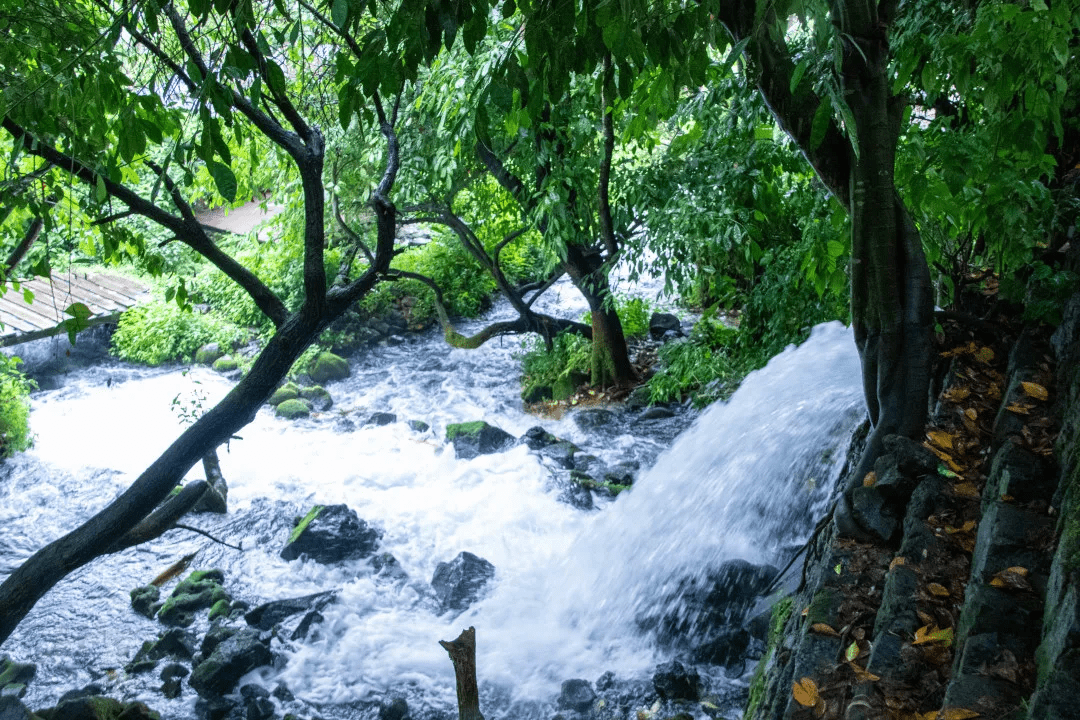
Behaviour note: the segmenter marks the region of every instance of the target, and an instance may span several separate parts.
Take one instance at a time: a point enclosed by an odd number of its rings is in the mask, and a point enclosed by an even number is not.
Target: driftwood
[[[467,629],[462,631],[458,638],[453,641],[439,641],[440,645],[447,650],[455,670],[459,715],[459,720],[484,720],[480,710],[476,670],[475,647],[475,629],[471,626]]]

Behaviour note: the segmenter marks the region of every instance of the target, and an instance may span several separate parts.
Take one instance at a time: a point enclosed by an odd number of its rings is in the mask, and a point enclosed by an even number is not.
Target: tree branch
[[[615,236],[611,211],[609,190],[613,151],[614,147],[613,108],[608,106],[613,80],[613,71],[610,53],[605,53],[603,63],[603,89],[601,97],[602,123],[602,155],[599,169],[598,188],[598,211],[601,238],[610,259],[614,258],[618,252],[618,243]]]

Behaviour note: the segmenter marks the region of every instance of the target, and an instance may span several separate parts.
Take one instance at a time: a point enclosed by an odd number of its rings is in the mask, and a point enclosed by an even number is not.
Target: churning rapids
[[[781,565],[827,506],[853,426],[862,418],[857,357],[850,332],[836,323],[818,327],[802,347],[790,348],[748,378],[729,402],[711,406],[671,443],[673,431],[655,433],[628,411],[613,427],[582,431],[570,414],[557,421],[524,414],[518,393],[515,340],[495,341],[479,351],[451,350],[437,333],[411,337],[402,345],[361,351],[352,358],[352,378],[331,386],[335,407],[300,423],[280,420],[267,407],[219,457],[229,488],[229,514],[195,516],[187,521],[244,549],[238,552],[181,529],[152,542],[99,560],[69,576],[39,603],[2,650],[14,659],[38,663],[38,673],[25,700],[31,708],[52,705],[63,691],[98,681],[115,697],[143,700],[167,718],[193,718],[194,692],[185,685],[181,698],[166,701],[157,691],[157,672],[127,678],[120,669],[162,626],[133,612],[127,596],[185,554],[200,550],[192,568],[221,568],[232,596],[255,604],[337,588],[339,594],[313,642],[276,645],[288,662],[249,677],[271,688],[282,682],[320,718],[360,718],[387,693],[404,695],[421,716],[431,710],[454,711],[453,667],[438,642],[475,625],[483,708],[487,717],[550,717],[560,682],[573,677],[593,680],[610,669],[620,678],[646,678],[663,654],[634,620],[666,600],[679,581],[733,557]],[[36,448],[0,466],[0,576],[112,499],[176,436],[180,426],[171,401],[213,403],[231,384],[207,368],[152,370],[108,362],[68,374],[60,387],[35,393],[31,419]],[[548,469],[524,447],[461,461],[443,438],[446,423],[484,419],[518,436],[537,424],[611,463],[633,458],[643,463],[634,488],[589,513],[560,502]],[[380,549],[394,554],[411,580],[402,585],[376,583],[366,560],[326,566],[278,557],[294,518],[314,504],[344,503],[385,532]],[[497,568],[493,589],[458,618],[437,617],[419,599],[437,564],[465,550],[486,558]],[[434,430],[420,435],[404,424],[362,427],[363,419],[377,410],[427,422]],[[717,670],[711,684],[745,685]],[[358,429],[342,431],[341,416],[354,417]]]

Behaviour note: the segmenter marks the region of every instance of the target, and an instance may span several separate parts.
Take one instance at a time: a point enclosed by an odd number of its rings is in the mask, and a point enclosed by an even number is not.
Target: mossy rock
[[[141,586],[130,591],[131,604],[134,610],[138,613],[148,618],[153,618],[158,608],[158,602],[160,595],[160,591],[158,587],[151,585]]]
[[[222,598],[215,603],[211,608],[208,617],[211,621],[219,617],[228,617],[231,610],[231,604],[229,600],[225,598]]]
[[[319,385],[300,388],[300,397],[310,402],[314,409],[320,412],[324,412],[330,409],[333,405],[333,399],[330,393],[326,389]]]
[[[285,401],[295,399],[300,397],[300,389],[295,383],[289,382],[274,391],[267,403],[276,407]]]
[[[309,416],[311,412],[311,408],[307,402],[301,399],[292,399],[286,400],[277,405],[275,410],[278,417],[282,417],[288,419],[295,419]]]
[[[202,346],[195,352],[195,363],[203,365],[211,365],[226,354],[219,343],[213,342]]]
[[[314,382],[321,385],[331,381],[344,379],[350,376],[348,361],[341,357],[332,353],[323,351],[319,353],[312,358],[308,366],[308,373]]]
[[[197,611],[210,608],[222,600],[232,600],[222,585],[224,577],[221,570],[210,570],[193,572],[177,586],[158,612],[157,618],[165,624],[186,627],[194,623],[194,616]]]
[[[449,424],[446,428],[446,439],[454,445],[457,456],[463,459],[471,459],[483,454],[503,452],[516,443],[516,438],[499,428],[482,421],[476,421],[467,423]]]
[[[239,365],[237,360],[231,356],[223,356],[214,361],[212,366],[215,371],[223,373],[233,371],[237,369]]]

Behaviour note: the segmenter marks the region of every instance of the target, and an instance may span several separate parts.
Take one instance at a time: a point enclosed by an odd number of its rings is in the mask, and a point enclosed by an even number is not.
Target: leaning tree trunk
[[[594,386],[605,387],[612,386],[624,388],[632,386],[638,378],[630,361],[625,337],[620,319],[610,298],[610,287],[599,254],[587,254],[580,246],[568,245],[565,266],[572,281],[586,299],[590,309],[592,330],[591,381]]]
[[[843,70],[845,96],[854,118],[855,150],[851,164],[850,203],[852,226],[851,305],[855,338],[862,364],[862,382],[873,430],[856,472],[848,480],[845,495],[860,485],[881,452],[883,437],[894,434],[915,438],[922,434],[927,414],[930,380],[930,340],[932,329],[932,291],[929,272],[918,233],[894,186],[894,167],[903,101],[891,95],[888,73],[889,56],[886,29],[890,18],[881,16],[882,8],[859,0],[835,3],[833,13],[847,41]]]

